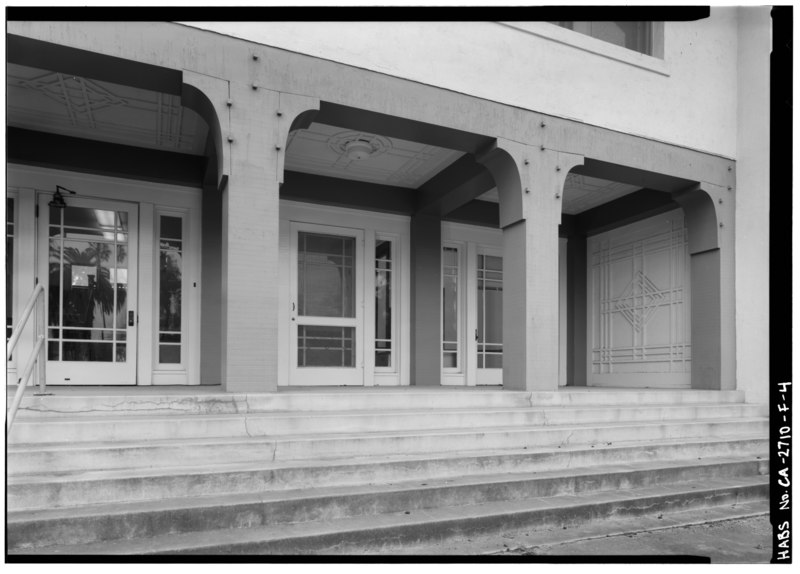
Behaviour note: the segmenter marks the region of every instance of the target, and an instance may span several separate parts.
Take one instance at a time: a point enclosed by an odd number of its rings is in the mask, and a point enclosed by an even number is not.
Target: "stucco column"
[[[561,218],[561,198],[567,173],[575,166],[583,163],[583,157],[498,139],[497,147],[478,158],[492,173],[500,195],[500,224],[503,231],[503,384],[505,388],[517,390],[557,390],[559,377],[559,247],[558,228]]]
[[[734,189],[703,182],[688,190],[673,195],[674,199],[683,207],[687,227],[690,257],[691,289],[691,383],[694,389],[731,390],[736,389],[736,364],[735,301],[734,278],[735,274],[734,227]]]
[[[442,325],[441,294],[441,219],[437,216],[418,214],[412,217],[410,226],[411,238],[411,329],[412,336],[411,355],[411,384],[418,386],[437,386],[441,384],[441,357],[442,353],[441,332]]]
[[[285,145],[294,119],[307,110],[319,109],[318,99],[288,94],[185,72],[183,81],[202,92],[212,106],[219,122],[221,159],[220,180],[222,219],[221,240],[221,373],[223,389],[230,392],[265,392],[278,390],[278,283],[276,275],[278,267],[279,187],[282,179]]]

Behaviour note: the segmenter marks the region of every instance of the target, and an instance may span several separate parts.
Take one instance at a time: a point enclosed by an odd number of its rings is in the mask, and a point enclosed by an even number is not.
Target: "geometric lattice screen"
[[[648,387],[689,387],[691,367],[689,261],[687,238],[682,209],[668,213],[590,237],[587,241],[589,282],[588,288],[589,352],[588,384],[603,386]]]

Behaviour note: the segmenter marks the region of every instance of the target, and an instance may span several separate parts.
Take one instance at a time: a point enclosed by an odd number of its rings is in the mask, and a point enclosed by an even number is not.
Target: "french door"
[[[90,385],[136,385],[138,220],[138,206],[122,202],[69,197],[69,205],[61,208],[49,206],[52,195],[44,194],[39,197],[38,250],[38,278],[46,287],[47,322],[47,384]]]
[[[476,278],[476,291],[475,346],[474,350],[477,359],[476,372],[476,385],[502,385],[503,335],[502,327],[503,291],[503,260],[501,251],[478,246]]]
[[[503,266],[501,246],[465,241],[448,240],[442,246],[442,350],[442,385],[501,385],[503,353],[502,335]],[[466,234],[461,237],[472,238]]]
[[[291,269],[290,384],[295,385],[364,385],[364,359],[362,355],[364,331],[364,289],[363,260],[364,230],[292,222],[291,227]]]

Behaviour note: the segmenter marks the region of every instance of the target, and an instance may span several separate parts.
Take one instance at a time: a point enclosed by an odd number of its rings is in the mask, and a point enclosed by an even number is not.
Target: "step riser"
[[[20,478],[17,484],[12,476],[7,483],[7,507],[9,511],[42,509],[114,502],[127,502],[164,499],[176,497],[250,493],[305,488],[316,488],[416,480],[420,481],[486,474],[540,472],[568,468],[584,468],[589,466],[659,460],[692,460],[712,456],[762,457],[767,460],[767,441],[752,440],[621,448],[610,447],[575,451],[558,450],[551,452],[432,459],[332,466],[314,466],[228,472],[203,472],[164,476],[66,481],[57,481],[39,484]]]
[[[501,449],[544,448],[573,445],[612,444],[648,440],[754,437],[768,436],[768,421],[755,421],[682,423],[591,428],[552,429],[547,427],[509,431],[461,432],[413,435],[324,438],[266,440],[262,442],[218,445],[194,445],[190,448],[157,446],[132,448],[78,449],[38,451],[7,449],[7,466],[9,474],[63,471],[84,469],[145,468],[198,464],[247,461],[283,461],[321,459],[350,456],[378,456],[388,454],[416,454]]]
[[[72,416],[76,414],[109,415],[237,414],[263,412],[323,412],[353,410],[451,409],[460,408],[517,408],[543,406],[596,406],[654,404],[672,405],[698,403],[740,403],[744,401],[744,393],[740,391],[694,391],[688,390],[652,392],[634,391],[548,392],[492,391],[477,390],[465,391],[454,390],[422,392],[406,387],[403,391],[318,393],[286,393],[186,395],[69,396],[36,397],[28,394],[20,405],[19,419],[40,416]]]
[[[271,502],[250,502],[241,504],[90,517],[77,517],[55,520],[33,520],[21,522],[9,516],[8,529],[8,548],[18,548],[34,539],[38,545],[75,544],[143,537],[154,537],[177,533],[226,528],[243,528],[312,521],[329,521],[348,517],[405,512],[415,512],[427,509],[612,490],[622,490],[695,480],[749,476],[765,473],[766,465],[757,462],[736,462],[581,476],[566,476],[465,485],[426,487],[385,492],[322,496],[297,500],[278,500]]]
[[[669,423],[642,426],[597,428],[575,427],[571,429],[550,429],[546,427],[509,431],[450,434],[396,436],[387,438],[365,436],[359,439],[293,440],[278,441],[274,460],[304,460],[340,456],[379,455],[385,453],[407,454],[445,452],[482,449],[505,449],[540,448],[573,445],[610,444],[632,441],[684,438],[731,437],[740,436],[766,436],[768,425],[767,421],[749,421],[751,422]]]
[[[375,432],[399,432],[419,430],[579,424],[599,424],[621,422],[645,422],[691,420],[738,419],[766,416],[766,407],[754,405],[723,405],[713,406],[642,408],[614,408],[591,410],[560,409],[501,412],[438,413],[431,411],[423,413],[350,414],[318,416],[307,414],[290,417],[273,418],[268,416],[249,417],[242,415],[214,419],[197,417],[138,420],[112,418],[92,421],[72,420],[68,422],[21,420],[17,422],[8,444],[34,444],[106,441],[159,440],[186,438],[280,436],[305,433],[312,429],[316,433]]]
[[[768,488],[765,486],[718,491],[711,496],[693,495],[651,498],[632,501],[630,505],[623,508],[616,504],[600,504],[562,510],[539,511],[474,518],[404,526],[378,527],[369,530],[334,533],[326,535],[300,537],[262,543],[249,543],[217,545],[167,552],[162,554],[267,555],[294,555],[323,554],[338,555],[361,554],[392,554],[392,549],[402,545],[429,544],[435,541],[445,541],[451,538],[473,535],[499,534],[509,531],[526,528],[532,531],[553,528],[574,527],[592,521],[599,521],[614,517],[629,517],[696,509],[719,505],[741,504],[750,501],[768,499]]]
[[[292,534],[292,527],[287,527],[285,538],[258,542],[212,543],[181,546],[177,545],[156,551],[139,547],[132,551],[120,546],[114,553],[125,554],[200,555],[227,555],[242,554],[280,555],[325,554],[337,555],[372,554],[391,554],[400,546],[427,545],[457,537],[468,537],[472,535],[497,535],[517,529],[525,529],[534,536],[536,531],[575,527],[612,518],[644,516],[768,500],[769,490],[767,483],[751,486],[724,488],[714,490],[630,499],[630,504],[620,505],[619,501],[591,503],[569,508],[554,508],[432,521],[421,523],[410,514],[408,524],[382,526],[378,523],[367,529],[345,530],[316,535]],[[37,549],[10,551],[9,554],[37,554]],[[43,554],[58,554],[58,549],[43,548],[38,551]],[[82,550],[73,548],[72,553],[79,554]]]

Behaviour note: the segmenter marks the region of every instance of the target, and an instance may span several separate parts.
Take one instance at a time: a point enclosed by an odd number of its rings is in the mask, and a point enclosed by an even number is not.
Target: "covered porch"
[[[138,306],[139,321],[126,327],[128,374],[116,381],[89,377],[96,384],[170,385],[177,381],[232,393],[281,393],[307,385],[428,387],[498,385],[509,391],[556,391],[561,387],[661,387],[723,390],[735,388],[732,277],[734,172],[731,162],[710,155],[306,57],[258,46],[259,54],[284,63],[294,73],[266,77],[247,42],[220,40],[233,60],[230,82],[217,82],[204,75],[126,59],[122,74],[118,57],[12,37],[8,58],[19,74],[15,89],[46,90],[31,79],[66,73],[98,83],[95,91],[144,90],[170,101],[170,117],[192,117],[200,138],[177,174],[166,169],[167,156],[146,168],[126,172],[120,164],[55,153],[68,145],[57,136],[21,126],[9,146],[10,161],[24,166],[15,181],[17,245],[45,233],[34,223],[36,206],[49,204],[56,181],[71,181],[92,200],[130,201],[145,247],[130,265],[140,269],[138,300],[130,299],[126,311]],[[162,321],[176,302],[175,294],[158,291],[167,279],[155,272],[154,261],[179,253],[185,263],[180,324]],[[12,308],[18,309],[37,274],[29,261],[42,265],[47,252],[20,246]],[[51,385],[67,385],[95,366],[82,362]],[[363,86],[376,82],[388,93],[402,90],[409,98],[387,101]],[[86,151],[102,137],[88,125],[79,130]],[[183,237],[163,234],[177,214],[185,224]],[[132,182],[124,194],[102,190],[111,184]],[[65,348],[67,324],[49,325],[62,329],[53,341]],[[610,264],[622,246],[632,252],[622,264]],[[12,109],[10,124],[24,124],[24,115]],[[119,157],[123,148],[108,145],[108,158]],[[113,138],[136,144],[119,130]],[[319,78],[300,87],[297,78]],[[173,346],[182,346],[177,364]]]

